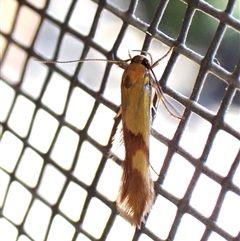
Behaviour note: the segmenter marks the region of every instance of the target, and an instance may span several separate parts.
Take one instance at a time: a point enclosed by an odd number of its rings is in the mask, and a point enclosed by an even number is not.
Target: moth
[[[117,201],[117,205],[120,215],[129,221],[133,225],[140,228],[145,216],[150,210],[155,197],[154,186],[150,173],[149,152],[149,144],[151,123],[152,89],[154,89],[159,99],[162,100],[165,106],[170,113],[163,99],[163,93],[154,73],[153,68],[172,50],[170,49],[164,56],[151,65],[149,61],[144,55],[137,55],[134,57],[129,59],[130,64],[124,66],[124,71],[121,84],[121,110],[122,122],[123,140],[125,147],[125,159],[122,165],[123,172],[121,180],[121,184],[118,195]],[[152,58],[150,54],[151,62],[153,62]],[[119,66],[122,67],[123,63]]]

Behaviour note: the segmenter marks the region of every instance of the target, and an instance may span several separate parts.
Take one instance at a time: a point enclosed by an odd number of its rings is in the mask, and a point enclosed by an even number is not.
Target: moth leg
[[[183,119],[180,116],[180,115],[176,109],[166,100],[163,94],[163,92],[158,82],[154,81],[155,80],[150,78],[152,86],[155,90],[158,98],[163,104],[168,113],[173,117],[177,119]],[[170,106],[176,114],[173,114],[171,110],[170,110],[168,106]]]
[[[115,117],[114,116],[114,120],[115,120],[120,117],[122,113],[122,109],[120,105],[119,110]]]

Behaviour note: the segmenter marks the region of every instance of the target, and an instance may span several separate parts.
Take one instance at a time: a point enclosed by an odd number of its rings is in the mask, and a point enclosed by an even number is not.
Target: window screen
[[[149,241],[153,240],[196,241],[236,241],[240,239],[240,105],[240,33],[239,0],[218,1],[214,0],[138,0],[101,0],[97,1],[85,0],[1,0],[1,39],[0,125],[0,240],[15,241],[51,241],[130,240]],[[142,50],[150,52],[155,61],[163,56],[174,45],[172,52],[153,69],[163,90],[168,106],[173,106],[182,119],[173,118],[160,103],[151,130],[150,161],[156,196],[153,207],[139,230],[135,229],[117,213],[116,200],[121,177],[122,149],[111,140],[118,129],[119,119],[114,119],[120,105],[120,86],[123,70],[117,66],[100,61],[68,64],[45,64],[35,60],[68,60],[92,58],[124,60],[128,58],[128,50]]]

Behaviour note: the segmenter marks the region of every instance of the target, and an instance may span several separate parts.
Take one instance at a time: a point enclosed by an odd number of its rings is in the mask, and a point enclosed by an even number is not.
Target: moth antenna
[[[35,59],[35,61],[47,64],[60,63],[76,63],[89,62],[93,62],[98,61],[111,63],[116,64],[122,64],[120,63],[125,62],[129,60],[118,61],[120,60],[115,60],[99,59],[91,59],[75,60],[68,60],[64,61],[52,60],[41,60]]]
[[[147,54],[150,58],[151,62],[151,66],[153,63],[153,59],[152,56],[148,51],[140,50],[130,50],[133,52],[138,52]],[[151,68],[152,68],[153,67],[151,67]]]
[[[130,53],[130,50],[128,48],[128,53],[129,59],[132,59],[132,57]]]
[[[173,47],[173,45],[170,49],[169,47],[169,50],[159,59],[154,63],[152,64],[151,68],[153,68],[158,65],[161,60],[163,59],[172,51]]]

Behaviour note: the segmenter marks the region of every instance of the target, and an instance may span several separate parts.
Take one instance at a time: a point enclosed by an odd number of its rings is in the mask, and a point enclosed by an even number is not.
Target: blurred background
[[[194,2],[173,0],[167,1],[154,0],[148,1],[100,1],[80,0],[52,1],[40,0],[16,1],[1,0],[0,5],[0,37],[1,55],[0,108],[0,240],[12,241],[47,240],[138,240],[142,241],[159,240],[207,240],[212,241],[235,240],[239,239],[240,205],[240,141],[240,82],[239,76],[240,42],[240,1],[202,1],[190,10]],[[174,62],[172,53],[153,69],[158,79],[166,83],[166,99],[183,117],[181,121],[169,115],[163,105],[159,106],[157,115],[152,125],[153,131],[150,148],[150,162],[157,174],[151,170],[155,182],[156,200],[141,230],[136,230],[117,214],[115,204],[121,177],[121,163],[125,156],[118,140],[111,143],[118,124],[114,119],[120,104],[120,86],[123,69],[100,61],[68,64],[45,64],[36,60],[69,60],[89,58],[112,59],[128,59],[128,50],[148,50],[155,61],[165,54],[175,39],[182,43],[182,47],[176,46],[177,57]],[[201,60],[212,47],[216,49],[213,60],[208,59],[208,66],[201,65]],[[116,158],[108,158],[109,150]],[[185,42],[178,37],[185,33]],[[149,25],[154,26],[157,32],[151,30]],[[187,18],[187,26],[182,25]],[[226,24],[225,29],[218,26]]]

